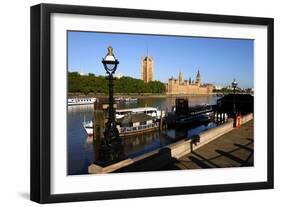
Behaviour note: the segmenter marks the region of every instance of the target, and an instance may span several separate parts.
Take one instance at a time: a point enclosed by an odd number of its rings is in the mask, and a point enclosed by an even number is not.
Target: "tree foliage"
[[[68,72],[68,92],[75,93],[82,93],[86,94],[91,93],[97,93],[108,94],[108,80],[103,76],[96,76],[95,74],[81,75],[77,72]],[[137,94],[146,93],[164,93],[166,89],[165,84],[159,81],[152,81],[145,84],[143,80],[137,79],[130,77],[122,77],[115,80],[114,83],[114,92],[117,93],[127,94],[130,93],[139,93]]]

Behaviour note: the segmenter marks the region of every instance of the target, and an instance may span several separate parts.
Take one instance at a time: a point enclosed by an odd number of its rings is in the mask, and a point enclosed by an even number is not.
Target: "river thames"
[[[97,150],[100,140],[94,140],[88,136],[83,127],[83,123],[84,119],[91,120],[93,115],[93,105],[84,105],[80,106],[68,106],[67,129],[67,175],[73,175],[88,174],[88,166],[95,161]],[[184,138],[190,137],[210,128],[217,126],[212,121],[203,125],[199,125],[192,128],[185,127],[178,129],[173,128],[163,131],[161,134],[157,131],[148,133],[141,135],[137,135],[122,138],[125,152],[128,157],[134,157],[153,150]],[[118,109],[127,108],[143,107],[147,106],[169,111],[175,104],[175,97],[140,97],[137,102],[121,103],[116,104]],[[216,104],[217,96],[208,95],[206,96],[188,96],[189,104],[191,106],[206,104]]]

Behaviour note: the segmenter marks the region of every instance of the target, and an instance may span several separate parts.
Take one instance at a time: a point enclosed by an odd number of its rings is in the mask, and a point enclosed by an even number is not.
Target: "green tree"
[[[99,93],[108,94],[108,83],[107,79],[103,76],[97,76],[91,73],[87,75],[81,75],[77,72],[68,72],[68,91],[75,93],[75,92],[87,94],[91,92],[94,93]],[[124,76],[114,81],[115,86],[114,89],[115,93],[139,93],[137,94],[146,93],[165,93],[165,84],[159,81],[152,81],[148,83],[144,83],[142,80]]]

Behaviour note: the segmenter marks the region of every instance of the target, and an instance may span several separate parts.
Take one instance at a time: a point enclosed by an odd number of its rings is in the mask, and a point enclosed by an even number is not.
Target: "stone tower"
[[[183,81],[183,78],[181,70],[180,69],[179,75],[179,79],[178,77],[179,83],[180,85]]]
[[[146,83],[152,81],[153,81],[154,65],[154,61],[153,57],[149,57],[148,55],[148,53],[144,59],[142,56],[141,61],[141,68],[142,80]]]
[[[195,83],[198,87],[199,86],[201,85],[201,81],[199,69],[196,76],[196,80]]]

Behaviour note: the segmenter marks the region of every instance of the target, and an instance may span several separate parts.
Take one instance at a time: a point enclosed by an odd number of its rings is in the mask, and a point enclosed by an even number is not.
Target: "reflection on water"
[[[87,174],[88,166],[96,159],[98,146],[101,140],[94,140],[87,136],[82,124],[84,117],[88,120],[92,119],[93,113],[93,105],[83,105],[79,106],[68,106],[67,133],[67,150],[68,166],[67,173],[68,175]],[[206,123],[206,124],[191,128],[185,127],[178,129],[168,129],[161,134],[157,131],[135,136],[121,138],[123,139],[125,152],[129,157],[134,157],[166,145],[182,138],[186,138],[190,137],[215,126],[215,123]],[[139,98],[137,102],[127,103],[119,103],[116,108],[128,108],[150,106],[170,111],[172,106],[175,105],[175,97],[170,97],[168,98]],[[215,96],[192,96],[188,97],[190,105],[211,104],[215,104],[217,97]],[[106,100],[99,99],[103,102]]]
[[[125,150],[125,153],[130,157],[134,157],[140,155],[144,153],[149,152],[159,147],[163,146],[170,142],[166,139],[162,139],[164,138],[158,134],[160,133],[157,131],[155,132],[148,133],[144,135],[140,135],[131,137],[127,137],[123,139],[124,146]]]

